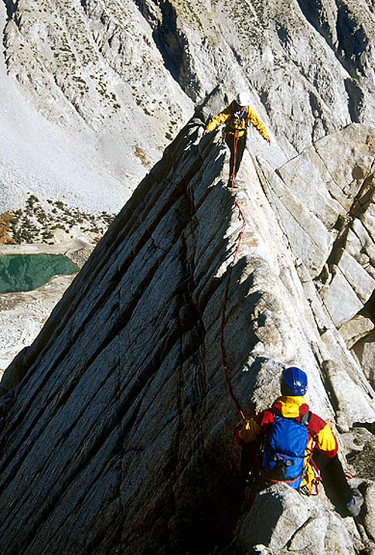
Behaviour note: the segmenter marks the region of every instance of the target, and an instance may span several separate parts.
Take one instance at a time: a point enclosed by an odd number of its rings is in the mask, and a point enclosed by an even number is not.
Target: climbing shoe
[[[364,500],[362,495],[358,489],[353,489],[352,492],[353,496],[350,502],[346,504],[348,512],[351,516],[356,517],[360,514],[361,508],[363,504]]]

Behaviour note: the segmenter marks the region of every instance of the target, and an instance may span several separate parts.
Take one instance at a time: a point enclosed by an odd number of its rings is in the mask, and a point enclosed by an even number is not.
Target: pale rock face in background
[[[62,152],[51,167],[51,156],[33,153],[37,163],[47,165],[47,175],[38,175],[27,186],[32,192],[52,189],[55,196],[67,199],[74,205],[73,191],[79,197],[89,173],[96,166],[90,181],[96,194],[104,185],[97,175],[99,169],[106,183],[107,203],[123,203],[143,175],[159,158],[166,145],[192,114],[193,105],[221,83],[230,101],[241,89],[250,90],[254,105],[287,157],[308,147],[312,142],[352,122],[372,122],[374,110],[374,20],[371,4],[363,0],[352,2],[321,1],[236,2],[225,0],[195,4],[188,0],[173,2],[119,0],[72,2],[40,0],[37,4],[29,0],[16,3],[6,0],[8,22],[3,15],[6,70],[20,86],[29,103],[29,117],[34,119],[29,131],[34,142],[46,135]],[[14,186],[1,203],[6,208],[14,195]],[[48,177],[55,165],[58,176],[50,184]],[[14,110],[5,125],[13,127]],[[19,166],[19,157],[14,160],[13,170]],[[86,202],[96,205],[90,194]],[[54,122],[50,129],[45,120]]]
[[[375,404],[374,399],[374,284],[375,278],[374,7],[364,0],[216,1],[210,2],[131,0],[7,2],[3,20],[5,55],[0,70],[0,91],[12,91],[0,106],[0,201],[3,210],[16,208],[32,192],[43,202],[52,197],[89,210],[117,209],[130,198],[50,316],[36,340],[16,357],[1,379],[2,455],[0,462],[0,506],[6,516],[0,524],[2,551],[37,553],[173,552],[232,553],[346,553],[374,551],[373,472]],[[224,346],[232,388],[245,414],[266,408],[279,393],[280,374],[285,365],[298,365],[309,374],[308,402],[313,411],[332,421],[344,466],[357,474],[350,484],[360,487],[366,501],[361,519],[344,518],[321,487],[319,498],[307,498],[281,484],[263,490],[252,504],[239,487],[240,449],[233,444],[232,429],[239,417],[227,392],[221,358],[220,335],[224,293],[229,275],[228,298],[225,313]],[[272,135],[271,147],[252,128],[234,194],[247,222],[234,267],[230,269],[242,221],[228,189],[228,154],[220,132],[203,137],[203,125],[242,89],[250,91],[254,107]]]
[[[17,133],[1,148],[7,155],[0,167],[3,171],[1,205],[3,210],[16,207],[29,191],[45,200],[51,197],[95,212],[106,209],[117,212],[146,171],[160,158],[163,150],[177,130],[167,140],[166,136],[174,120],[179,127],[192,111],[192,103],[180,89],[163,65],[161,56],[157,49],[152,47],[151,32],[132,1],[120,11],[116,2],[112,3],[111,22],[105,15],[105,5],[96,2],[92,26],[79,2],[32,2],[8,3],[8,15],[13,14],[4,27],[4,37],[6,70],[13,79],[8,79],[2,66],[1,78],[6,104],[2,106],[3,117],[2,128],[8,133]],[[122,29],[120,37],[124,49],[123,56],[119,56],[117,45],[115,60],[123,62],[119,68],[112,68],[113,58],[107,42],[115,43],[111,26],[118,30]],[[14,98],[13,94],[20,95],[13,82],[15,78],[26,100]],[[128,52],[124,46],[131,42],[133,47]],[[141,98],[138,87],[145,91],[145,96]],[[130,66],[133,77],[132,82],[128,75]],[[25,114],[19,122],[21,109]],[[129,23],[130,12],[134,17]],[[154,85],[148,86],[146,79]]]

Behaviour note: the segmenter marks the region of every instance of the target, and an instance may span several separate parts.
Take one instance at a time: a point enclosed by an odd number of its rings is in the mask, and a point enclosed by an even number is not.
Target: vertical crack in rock
[[[344,82],[345,88],[348,95],[348,108],[351,119],[354,122],[360,122],[362,118],[362,112],[366,101],[363,91],[356,80],[347,78]]]
[[[177,28],[177,15],[174,7],[172,3],[167,1],[162,1],[159,5],[161,13],[161,19],[154,28],[153,33],[154,40],[163,58],[165,64],[174,79],[179,83],[180,73],[180,67],[182,63],[182,58],[184,49],[184,45],[179,42],[181,38]],[[143,2],[138,1],[136,3],[140,8],[143,15],[148,15],[146,10],[142,6]],[[154,23],[148,18],[150,24]]]
[[[8,20],[9,19],[11,19],[13,15],[17,8],[17,4],[16,0],[3,0],[6,7]]]

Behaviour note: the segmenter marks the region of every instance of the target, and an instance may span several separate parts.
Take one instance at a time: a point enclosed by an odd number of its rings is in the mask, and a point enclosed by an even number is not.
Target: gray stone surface
[[[374,7],[368,0],[258,1],[215,0],[210,2],[136,0],[39,0],[6,1],[0,14],[5,49],[0,65],[0,210],[15,209],[32,192],[45,203],[51,197],[90,210],[116,209],[129,200],[46,322],[33,344],[23,349],[6,371],[1,383],[0,550],[5,553],[235,553],[367,553],[374,549],[373,474],[374,371],[373,282],[375,278],[374,137]],[[226,389],[220,344],[224,292],[229,278],[222,340],[232,388],[246,416],[269,405],[278,394],[280,371],[291,363],[306,369],[309,379],[308,401],[313,411],[332,420],[344,467],[357,473],[351,484],[359,487],[365,496],[364,513],[356,520],[343,516],[321,488],[318,498],[308,498],[279,485],[257,495],[253,507],[239,485],[240,450],[232,440],[232,428],[239,417]],[[234,193],[247,223],[233,268],[241,222],[239,210],[228,192],[228,156],[220,133],[202,138],[203,123],[241,90],[249,90],[254,108],[271,132],[271,147],[252,129]],[[193,106],[210,96],[191,120]]]
[[[214,90],[210,104],[203,113],[205,119],[216,113],[242,89],[249,91],[253,106],[269,128],[273,147],[267,149],[255,130],[250,131],[253,155],[261,156],[291,184],[282,190],[274,174],[271,180],[282,228],[286,229],[295,255],[303,260],[315,278],[322,272],[337,236],[338,219],[368,203],[374,176],[368,173],[373,154],[373,138],[366,125],[356,128],[348,124],[355,122],[372,124],[374,120],[374,20],[372,4],[363,0],[322,0],[317,3],[279,0],[271,3],[260,0],[250,3],[227,0],[200,3],[141,0],[90,0],[69,2],[65,0],[18,1],[0,3],[0,25],[4,39],[4,52],[0,59],[0,211],[20,209],[29,194],[35,194],[45,207],[49,198],[66,202],[68,206],[96,213],[105,210],[116,212],[129,197],[140,180],[160,158],[164,149],[192,115],[194,106]],[[370,238],[359,254],[356,245],[349,252],[355,259],[369,257],[367,261],[358,261],[374,280],[373,254],[374,220],[371,202],[352,224],[362,222]],[[339,323],[360,306],[355,302],[352,310],[336,319]]]
[[[249,548],[257,545],[255,552],[276,554],[297,553],[301,552],[313,555],[320,553],[333,553],[348,554],[353,553],[355,543],[360,544],[360,537],[356,530],[348,530],[338,516],[329,511],[319,499],[303,497],[297,492],[285,485],[278,484],[261,492],[256,499],[241,527],[238,534],[235,546],[241,553],[251,552]],[[264,522],[268,522],[268,526],[264,526]]]
[[[6,516],[1,524],[0,547],[15,552],[104,552],[191,551],[232,553],[234,548],[244,552],[262,544],[269,554],[301,550],[344,553],[366,548],[371,540],[372,520],[366,522],[360,534],[350,518],[341,518],[322,490],[318,501],[281,487],[258,496],[252,509],[242,497],[239,479],[239,448],[233,444],[232,429],[238,416],[226,388],[220,348],[220,330],[226,282],[229,278],[223,338],[224,353],[233,390],[245,414],[265,408],[279,392],[279,375],[285,364],[299,364],[309,375],[308,401],[313,411],[333,421],[341,446],[341,458],[352,453],[354,444],[340,439],[337,429],[349,433],[354,423],[375,421],[374,393],[361,366],[351,354],[322,301],[319,290],[302,261],[295,254],[287,233],[279,227],[277,210],[267,199],[266,176],[246,151],[235,189],[236,206],[227,186],[227,152],[219,135],[203,137],[200,119],[193,119],[166,151],[164,157],[139,186],[60,301],[34,343],[22,351],[4,374],[0,407],[3,415],[0,505]],[[239,205],[247,225],[232,268],[241,223]],[[355,485],[371,488],[372,478],[365,469]],[[372,434],[362,451],[375,445]]]

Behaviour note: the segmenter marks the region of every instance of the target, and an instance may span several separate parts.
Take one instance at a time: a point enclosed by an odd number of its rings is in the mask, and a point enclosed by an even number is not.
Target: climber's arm
[[[270,138],[264,125],[254,110],[249,106],[248,109],[248,118],[251,123],[258,131],[265,140],[270,143]]]
[[[338,450],[338,444],[336,438],[333,433],[329,425],[321,418],[313,413],[312,413],[309,424],[308,428],[310,432],[314,438],[316,443],[315,448],[325,456],[331,458],[337,454]]]
[[[248,421],[243,420],[239,422],[235,428],[234,433],[234,438],[237,443],[241,445],[247,444],[253,442],[257,437],[260,434],[261,428],[257,422],[253,418]]]
[[[225,122],[230,118],[231,114],[231,105],[214,117],[206,127],[206,132],[209,133],[215,129],[220,125]]]

